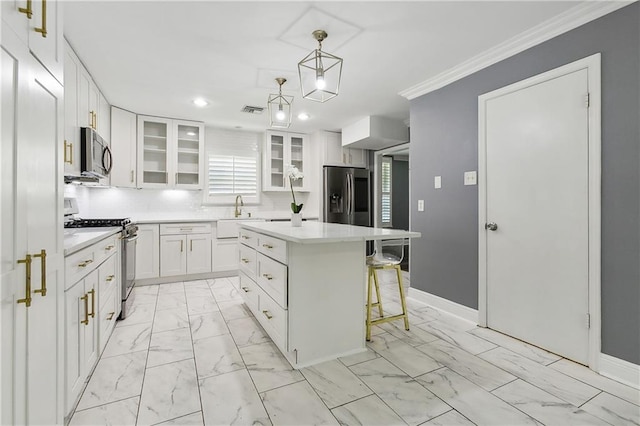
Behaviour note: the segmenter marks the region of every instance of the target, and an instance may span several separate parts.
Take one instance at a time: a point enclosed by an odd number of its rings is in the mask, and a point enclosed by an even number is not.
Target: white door
[[[206,234],[187,235],[188,254],[187,263],[187,274],[207,273],[211,272],[211,236]]]
[[[182,235],[166,235],[160,237],[160,276],[162,277],[180,275],[186,274],[186,248],[186,236]]]
[[[587,100],[589,89],[588,70],[584,68],[551,77],[525,87],[484,95],[484,127],[486,168],[483,174],[486,180],[486,221],[489,225],[486,235],[486,325],[492,328],[582,363],[588,363],[589,347],[589,116]]]
[[[159,258],[160,246],[159,225],[155,224],[140,224],[138,231],[138,240],[136,246],[136,280],[142,279],[155,278],[159,277]]]

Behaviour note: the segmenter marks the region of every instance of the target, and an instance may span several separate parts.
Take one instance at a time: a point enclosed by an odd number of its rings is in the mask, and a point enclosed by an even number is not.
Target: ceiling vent
[[[245,113],[254,114],[262,114],[265,108],[263,107],[253,106],[245,105],[242,109],[241,111]]]

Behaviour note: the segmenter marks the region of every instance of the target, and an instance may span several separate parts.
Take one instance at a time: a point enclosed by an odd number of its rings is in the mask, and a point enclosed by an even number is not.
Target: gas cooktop
[[[128,218],[123,218],[119,219],[74,219],[68,222],[63,223],[65,228],[73,228],[96,227],[112,227],[116,226],[121,227],[125,227],[131,223],[131,220]]]

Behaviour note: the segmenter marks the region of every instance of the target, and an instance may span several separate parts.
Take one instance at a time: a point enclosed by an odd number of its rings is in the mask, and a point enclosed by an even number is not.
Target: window
[[[244,203],[258,203],[260,191],[259,171],[259,135],[254,133],[220,130],[216,129],[207,132],[206,183],[204,198],[204,203],[217,204],[226,204],[233,203],[237,195],[242,195]]]
[[[392,158],[388,157],[382,157],[381,162],[381,226],[386,227],[392,227],[392,184]]]

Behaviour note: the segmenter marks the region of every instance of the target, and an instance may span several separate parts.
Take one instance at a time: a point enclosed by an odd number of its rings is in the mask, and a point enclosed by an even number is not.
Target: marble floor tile
[[[499,346],[503,347],[528,358],[536,362],[544,365],[548,365],[562,358],[561,357],[552,353],[509,336],[487,328],[477,327],[477,328],[470,330],[469,333],[489,341]]]
[[[260,398],[246,369],[239,370],[206,378],[200,380],[200,391],[205,423],[209,425],[270,425],[271,423]]]
[[[193,341],[209,337],[213,337],[230,333],[226,323],[220,312],[212,312],[210,313],[202,314],[191,316],[189,318],[192,336]]]
[[[243,359],[258,391],[263,392],[278,387],[300,381],[305,379],[299,370],[294,370],[275,345],[270,342],[248,346],[239,349]]]
[[[443,368],[416,378],[418,382],[475,424],[525,425],[529,424],[536,425],[536,421],[492,394],[469,381],[447,368]]]
[[[199,411],[194,413],[183,416],[164,422],[157,424],[164,426],[204,426],[203,414]]]
[[[213,295],[218,302],[228,301],[235,300],[241,300],[241,298],[237,288],[227,281],[223,285],[217,284],[210,287]]]
[[[141,351],[112,357],[104,358],[99,361],[79,402],[76,410],[81,410],[129,398],[140,395],[142,386],[147,356],[147,351]]]
[[[174,282],[172,283],[168,283],[160,284],[159,287],[158,295],[160,296],[165,294],[176,293],[184,293],[184,286],[183,282]]]
[[[190,330],[187,327],[163,332],[152,333],[147,364],[147,368],[182,360],[193,358],[193,349]]]
[[[186,291],[190,288],[199,288],[197,287],[204,288],[209,288],[209,283],[207,279],[200,279],[202,280],[198,280],[184,281],[183,283]]]
[[[156,312],[152,332],[153,333],[163,332],[176,329],[189,327],[189,323],[186,306],[183,306],[175,308],[162,310]]]
[[[589,401],[581,407],[585,411],[615,426],[636,426],[640,425],[640,406],[611,395],[605,392],[602,392],[594,398]]]
[[[333,414],[341,425],[359,425],[386,426],[405,425],[407,424],[376,395],[371,395],[366,397],[341,406],[331,410]]]
[[[578,426],[595,425],[607,425],[605,422],[589,414],[583,410],[548,393],[528,383],[519,379],[494,391],[493,394],[497,396],[511,405],[546,425],[574,425]]]
[[[618,397],[636,405],[640,405],[640,390],[631,387],[603,376],[586,367],[566,359],[563,359],[550,365],[549,367],[606,392],[610,394]]]
[[[262,343],[271,341],[266,333],[254,317],[248,317],[246,318],[241,318],[229,321],[227,325],[236,344],[239,348],[250,345]]]
[[[372,391],[350,370],[338,360],[332,360],[302,369],[301,372],[320,397],[330,409],[356,400],[372,394]]]
[[[200,339],[193,343],[198,377],[199,379],[229,372],[244,368],[244,363],[233,340],[229,334]]]
[[[423,352],[433,359],[486,390],[491,391],[516,379],[516,377],[486,361],[459,348],[445,341],[439,339],[437,340],[417,347],[417,349]]]
[[[190,359],[146,369],[140,404],[137,425],[149,425],[180,417],[201,410],[194,360]]]
[[[271,420],[274,425],[337,425],[339,424],[328,408],[323,403],[306,381],[291,384],[268,391],[262,394],[262,400]]]
[[[207,286],[201,287],[197,286],[189,287],[185,286],[185,292],[187,300],[191,299],[206,298],[212,298],[213,296],[209,287]]]
[[[367,346],[392,363],[411,377],[415,377],[442,367],[442,365],[422,352],[410,345],[387,333],[372,336],[372,340],[366,344]]]
[[[138,295],[146,294],[147,295],[157,295],[159,291],[159,285],[142,285],[142,286],[136,283],[132,291],[133,291]]]
[[[225,321],[229,321],[240,318],[253,316],[242,300],[234,300],[230,301],[218,302],[219,309],[225,319]]]
[[[344,365],[349,366],[374,359],[381,356],[371,349],[366,347],[366,351],[360,353],[339,358],[339,359]]]
[[[136,419],[140,397],[136,397],[126,399],[92,408],[75,412],[68,426],[109,426],[132,425],[136,424]]]
[[[115,328],[102,354],[102,358],[140,351],[144,350],[148,350],[151,333],[152,323],[145,323],[141,324],[129,325]]]
[[[214,298],[211,296],[202,297],[192,298],[187,299],[187,307],[189,316],[205,314],[215,312],[219,312],[220,309]]]
[[[132,304],[130,308],[127,312],[127,316],[124,320],[116,321],[116,327],[126,326],[136,324],[149,323],[153,323],[156,307],[156,296],[149,296],[154,298],[153,303],[136,303]]]
[[[423,424],[425,425],[432,426],[474,426],[474,423],[455,410],[452,410],[429,421]]]
[[[186,299],[184,291],[180,292],[158,294],[156,309],[161,310],[176,308],[186,305]]]
[[[396,321],[392,322],[380,324],[379,327],[400,340],[412,346],[417,346],[439,339],[436,336],[410,323],[410,330],[405,330],[403,321]]]
[[[439,320],[435,320],[424,323],[417,326],[438,337],[473,354],[478,354],[494,348],[497,346],[492,343],[461,330],[455,326]]]
[[[563,400],[579,407],[601,391],[552,369],[539,364],[523,356],[500,347],[481,354],[480,357],[493,364]]]
[[[382,357],[376,359],[348,367],[395,412],[406,422],[411,425],[417,425],[450,410],[450,407],[398,368]]]

